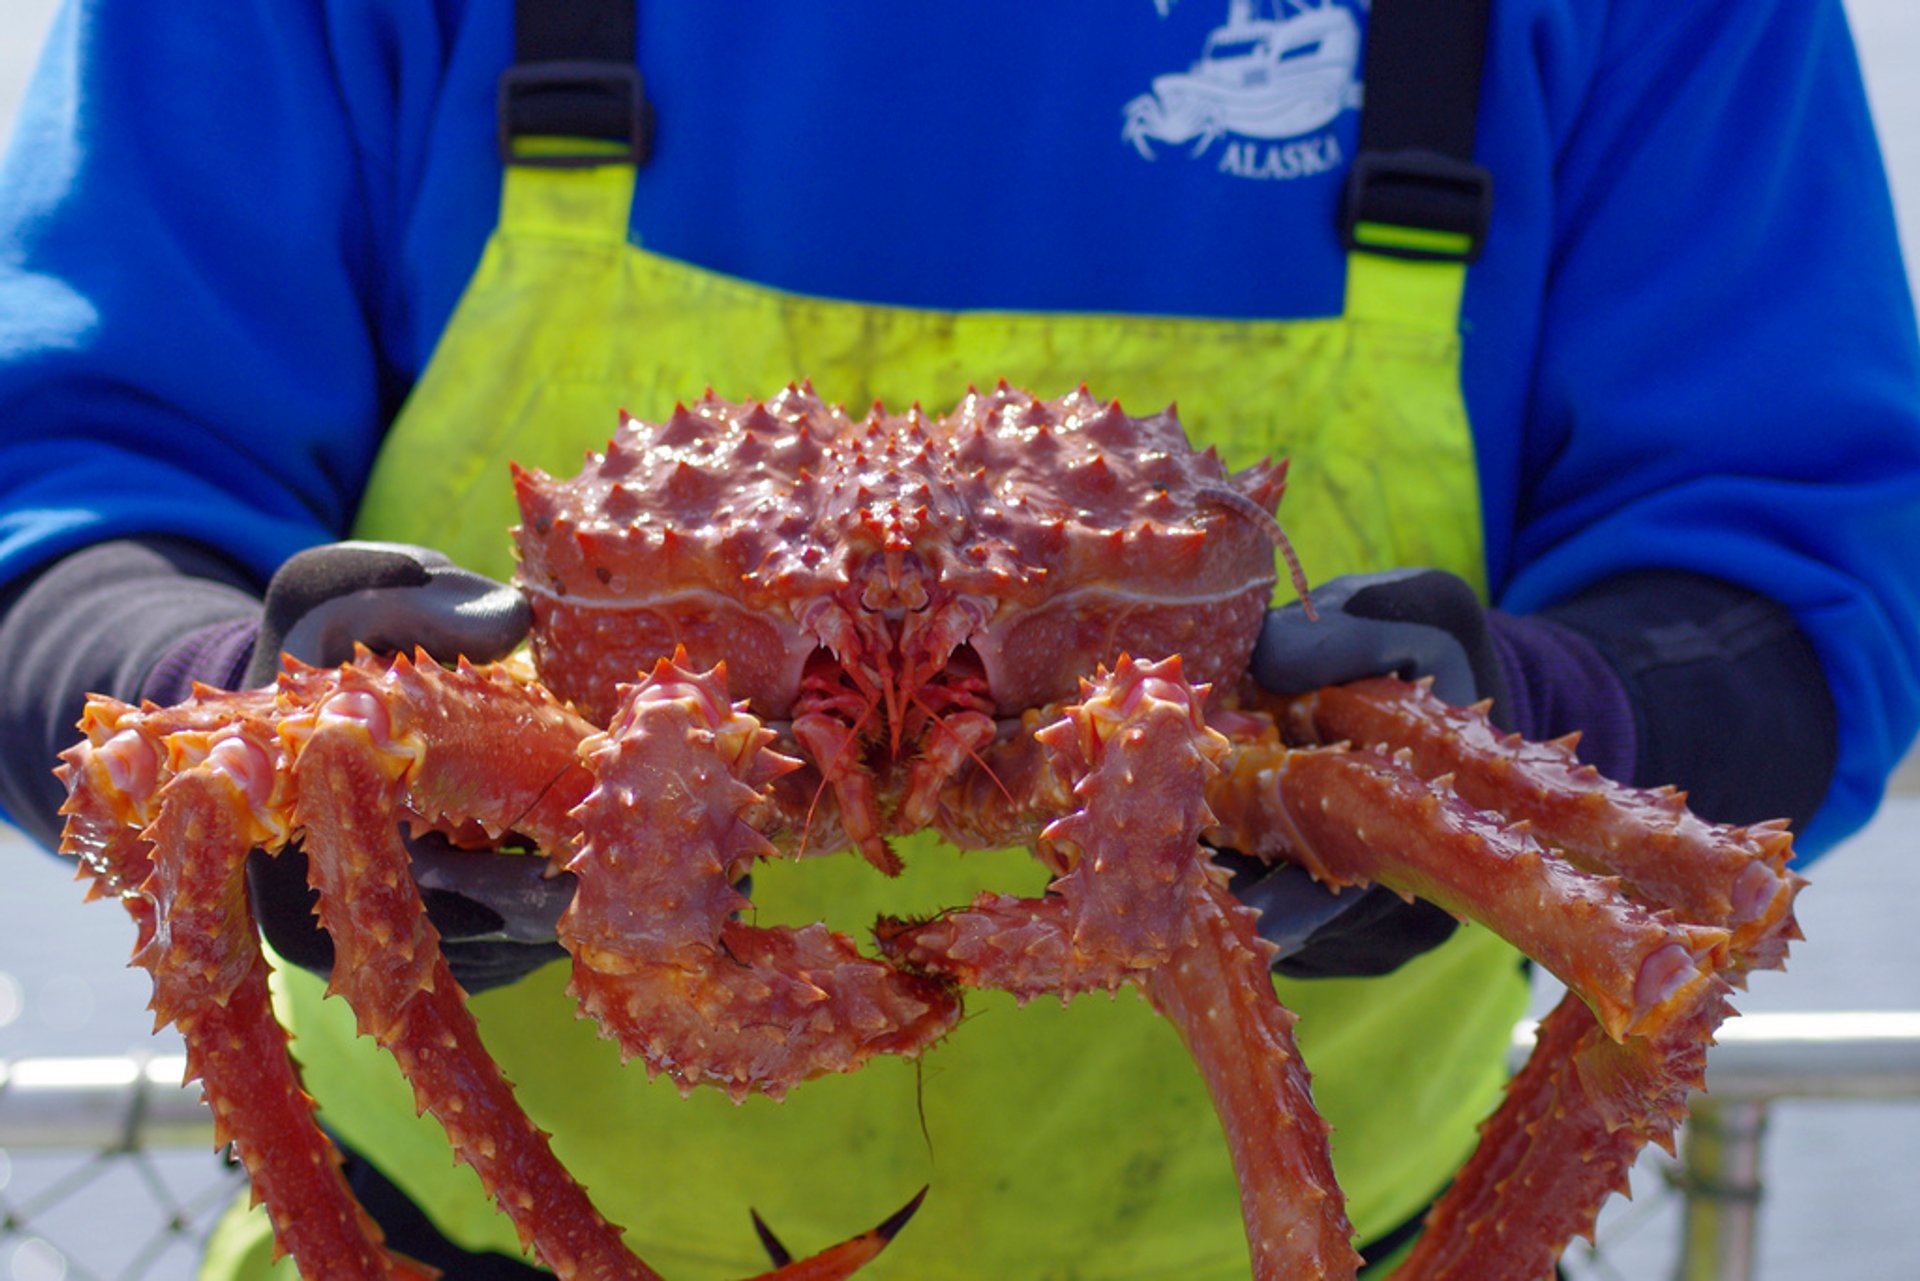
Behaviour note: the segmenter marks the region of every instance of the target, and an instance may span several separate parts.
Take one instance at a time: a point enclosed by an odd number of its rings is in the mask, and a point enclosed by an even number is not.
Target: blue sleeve
[[[1887,187],[1839,0],[1725,0],[1689,5],[1622,0],[1606,9],[1608,26],[1556,154],[1552,239],[1511,529],[1489,538],[1510,545],[1499,599],[1516,612],[1540,608],[1614,575],[1652,566],[1692,570],[1746,586],[1789,607],[1820,655],[1839,715],[1839,756],[1827,801],[1801,838],[1804,852],[1815,854],[1864,823],[1920,719],[1920,359]],[[1793,752],[1799,726],[1777,725],[1777,751]]]
[[[152,5],[136,0],[72,0],[58,17],[26,99],[0,180],[0,577],[4,583],[80,546],[127,535],[176,535],[219,549],[264,578],[290,552],[345,531],[400,382],[377,336],[387,297],[380,247],[396,184],[377,111],[352,111],[393,68],[372,49],[339,50],[340,34],[354,25],[314,4],[259,1],[218,5]],[[340,66],[361,67],[357,95],[336,82]],[[357,42],[379,42],[383,33],[362,14]]]

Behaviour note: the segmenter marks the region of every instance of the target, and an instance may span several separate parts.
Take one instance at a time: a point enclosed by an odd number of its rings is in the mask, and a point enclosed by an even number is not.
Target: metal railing
[[[1678,1158],[1668,1176],[1684,1205],[1674,1281],[1749,1281],[1757,1275],[1759,1218],[1763,1196],[1762,1157],[1769,1108],[1781,1099],[1920,1100],[1920,1011],[1752,1013],[1728,1021],[1720,1029],[1708,1061],[1706,1092],[1694,1094],[1681,1135]],[[1525,1024],[1515,1035],[1515,1064],[1532,1050],[1533,1026]]]
[[[0,1061],[0,1149],[119,1151],[181,1147],[209,1149],[213,1146],[213,1124],[197,1088],[182,1087],[186,1058],[181,1054],[136,1057],[50,1057]]]
[[[1709,1058],[1707,1092],[1693,1099],[1681,1149],[1681,1188],[1686,1204],[1677,1281],[1744,1281],[1754,1275],[1757,1259],[1757,1233],[1762,1192],[1760,1159],[1770,1104],[1782,1098],[1873,1099],[1920,1098],[1920,1012],[1861,1012],[1853,1013],[1753,1014],[1726,1023]]]
[[[1724,1025],[1709,1061],[1708,1092],[1694,1097],[1671,1180],[1684,1206],[1674,1281],[1751,1281],[1757,1270],[1757,1228],[1764,1194],[1760,1174],[1769,1107],[1780,1099],[1920,1100],[1920,1012],[1749,1013]],[[9,1151],[73,1151],[129,1160],[163,1149],[210,1149],[213,1127],[196,1091],[180,1087],[185,1061],[181,1056],[0,1059],[0,1159]],[[1515,1056],[1521,1059],[1531,1048],[1531,1025],[1516,1033]],[[22,1235],[22,1217],[8,1208],[0,1231]],[[177,1205],[170,1215],[176,1230],[190,1211]],[[65,1268],[48,1276],[71,1277]]]
[[[194,1275],[204,1241],[221,1213],[244,1186],[244,1171],[213,1151],[212,1124],[196,1090],[181,1087],[185,1061],[179,1054],[131,1057],[0,1059],[0,1275],[11,1281],[169,1281]]]

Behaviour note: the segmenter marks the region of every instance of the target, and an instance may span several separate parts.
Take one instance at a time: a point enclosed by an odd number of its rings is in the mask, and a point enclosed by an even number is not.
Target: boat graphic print
[[[1345,109],[1358,107],[1362,88],[1356,78],[1360,41],[1359,25],[1349,10],[1328,0],[1276,0],[1268,16],[1257,16],[1256,0],[1230,0],[1228,20],[1210,33],[1199,59],[1187,71],[1154,76],[1152,90],[1126,103],[1123,138],[1151,161],[1155,145],[1193,144],[1192,156],[1201,156],[1221,136],[1229,133],[1260,140],[1290,138],[1323,128]]]

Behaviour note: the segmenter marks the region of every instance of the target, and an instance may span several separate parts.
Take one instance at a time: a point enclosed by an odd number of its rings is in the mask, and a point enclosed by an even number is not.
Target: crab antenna
[[[1277,545],[1289,568],[1291,581],[1307,618],[1312,621],[1318,621],[1319,616],[1311,598],[1307,579],[1294,548],[1276,520],[1274,527],[1278,537]]]
[[[1254,500],[1238,490],[1226,486],[1208,485],[1195,491],[1198,497],[1211,501],[1245,516],[1263,526],[1288,566],[1291,582],[1308,618],[1317,622],[1319,616],[1312,602],[1306,576],[1291,542],[1276,517]]]

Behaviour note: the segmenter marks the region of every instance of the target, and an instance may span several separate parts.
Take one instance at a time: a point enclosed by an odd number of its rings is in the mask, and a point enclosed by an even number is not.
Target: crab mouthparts
[[[974,762],[997,731],[985,667],[966,639],[977,625],[977,610],[954,600],[936,606],[923,589],[907,604],[904,594],[876,591],[870,581],[856,610],[836,610],[822,621],[821,644],[807,664],[793,710],[792,733],[820,773],[821,789],[833,793],[847,838],[873,866],[892,876],[901,868],[884,837],[925,827],[937,812],[940,790]]]

